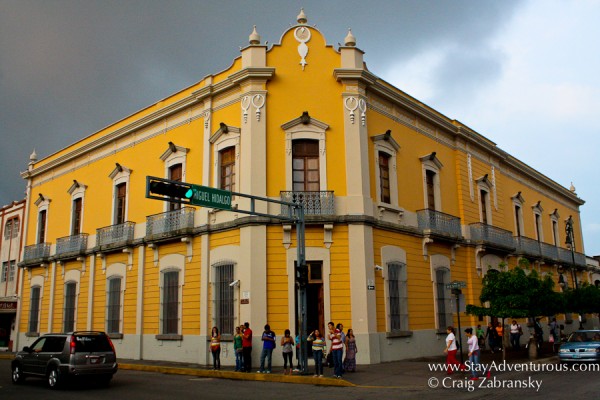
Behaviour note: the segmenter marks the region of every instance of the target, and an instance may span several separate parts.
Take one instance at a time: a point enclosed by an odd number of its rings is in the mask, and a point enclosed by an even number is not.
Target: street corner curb
[[[315,377],[296,375],[264,374],[235,372],[231,371],[218,371],[189,368],[171,367],[125,363],[119,363],[119,369],[161,373],[168,374],[184,375],[208,378],[228,379],[235,380],[256,381],[286,383],[306,384],[322,386],[353,387],[357,385],[342,379],[338,379],[322,377]]]

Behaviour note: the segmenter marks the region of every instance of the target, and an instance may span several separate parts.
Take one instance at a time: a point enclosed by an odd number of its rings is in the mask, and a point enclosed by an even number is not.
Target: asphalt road
[[[277,399],[306,399],[306,397],[349,400],[360,399],[417,399],[422,400],[437,399],[449,396],[453,399],[476,399],[483,398],[487,400],[500,399],[543,399],[568,398],[597,399],[600,392],[600,372],[507,372],[496,375],[495,380],[471,382],[460,376],[445,380],[446,376],[439,373],[432,374],[432,378],[437,379],[437,388],[417,387],[412,388],[376,387],[325,387],[309,385],[230,380],[210,378],[196,378],[188,376],[172,375],[135,371],[119,371],[108,389],[81,383],[65,390],[53,391],[47,388],[43,380],[29,378],[21,385],[12,385],[10,378],[10,360],[0,360],[0,400],[78,399],[84,398],[88,400],[113,398],[118,399],[138,400],[171,399],[184,400],[241,398],[245,400],[256,399],[266,400]],[[508,385],[520,380],[520,388],[499,387],[498,385]],[[540,386],[524,388],[525,383],[539,382]]]

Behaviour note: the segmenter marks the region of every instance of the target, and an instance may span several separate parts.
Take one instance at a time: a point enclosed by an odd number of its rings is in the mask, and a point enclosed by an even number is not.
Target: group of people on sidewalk
[[[480,371],[479,364],[480,366],[480,353],[479,340],[478,336],[473,334],[473,328],[468,328],[464,330],[468,340],[467,339],[469,363],[470,361],[471,380],[478,380],[480,372],[485,376],[489,377],[490,373],[489,371]],[[447,329],[446,346],[443,352],[447,354],[446,365],[447,363],[447,374],[452,374],[456,371],[465,369],[464,367],[456,358],[456,354],[458,350],[458,343],[456,339],[454,327],[448,325]]]
[[[315,363],[315,377],[323,376],[323,365],[327,358],[327,343],[325,339],[329,339],[331,346],[331,357],[334,370],[334,377],[341,378],[345,371],[355,372],[356,368],[356,339],[351,328],[345,335],[343,331],[343,325],[339,322],[336,327],[333,322],[329,322],[328,327],[329,331],[326,338],[317,328],[308,336],[307,340],[312,346],[312,352]],[[251,372],[252,337],[253,333],[247,321],[245,324],[237,327],[233,339],[233,344],[236,360],[235,372]],[[300,371],[299,355],[300,351],[300,340],[298,334],[294,340],[289,329],[286,329],[280,341],[284,363],[284,374],[290,374],[294,371]],[[270,325],[266,323],[261,339],[263,345],[260,360],[260,367],[257,373],[272,373],[272,354],[276,346],[276,334],[271,330]],[[220,370],[221,336],[217,327],[213,327],[211,332],[210,349],[213,361],[213,370]],[[293,358],[294,346],[296,350],[297,369],[293,364]],[[346,357],[343,359],[344,347],[346,351]]]

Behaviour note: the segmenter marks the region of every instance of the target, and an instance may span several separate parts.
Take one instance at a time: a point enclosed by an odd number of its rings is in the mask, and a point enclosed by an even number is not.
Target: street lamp
[[[572,257],[572,273],[575,287],[576,291],[578,288],[578,284],[575,260],[575,243],[574,236],[573,221],[572,216],[570,216],[566,221],[565,229],[566,233],[566,244],[570,249]],[[580,323],[579,329],[583,329],[581,313],[579,313],[579,325]]]
[[[456,307],[458,327],[458,341],[461,345],[459,348],[461,364],[464,364],[464,361],[462,347],[461,331],[460,314],[460,306],[459,302],[460,300],[460,296],[462,293],[461,289],[466,287],[466,282],[462,281],[454,281],[445,285],[446,289],[451,289],[451,293],[456,296]]]

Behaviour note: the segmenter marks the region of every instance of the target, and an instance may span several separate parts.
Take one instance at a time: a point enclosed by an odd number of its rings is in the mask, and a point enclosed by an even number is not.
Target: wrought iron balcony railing
[[[511,232],[494,226],[482,223],[474,223],[469,225],[470,229],[471,240],[475,242],[504,248],[513,250],[516,248],[516,244]]]
[[[83,254],[87,248],[88,234],[84,233],[81,234],[58,238],[56,242],[56,256],[66,256]]]
[[[433,210],[429,209],[417,210],[417,217],[419,229],[424,230],[428,230],[434,233],[458,238],[462,236],[461,227],[461,222],[459,217],[454,216]]]
[[[50,250],[51,244],[46,242],[42,243],[31,245],[24,247],[23,258],[23,262],[43,261],[48,259],[50,255]]]
[[[135,223],[129,221],[124,223],[101,228],[97,228],[97,246],[114,246],[114,247],[127,244],[133,240]]]
[[[566,264],[573,264],[573,258],[570,250],[563,248],[558,248],[558,260]]]
[[[146,239],[151,240],[188,234],[191,234],[194,226],[194,215],[195,209],[190,207],[185,207],[178,210],[170,211],[153,215],[147,216],[146,221]]]
[[[305,215],[335,215],[335,207],[333,191],[280,191],[280,197],[281,201],[291,202],[297,204],[301,204],[303,207]],[[281,212],[284,216],[289,213],[288,206],[282,205]]]
[[[540,245],[539,241],[523,236],[517,236],[515,238],[517,245],[517,253],[532,256],[541,257],[541,252]]]

